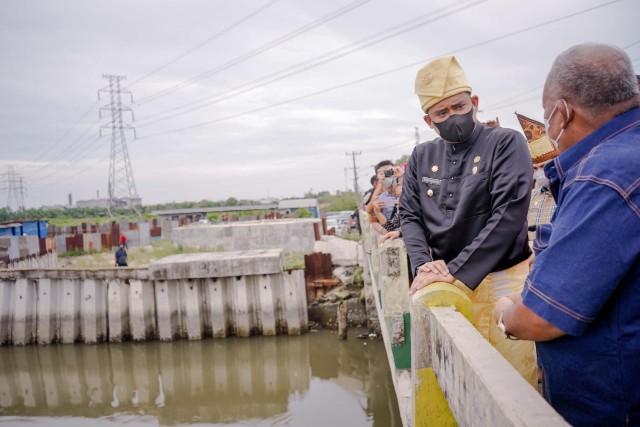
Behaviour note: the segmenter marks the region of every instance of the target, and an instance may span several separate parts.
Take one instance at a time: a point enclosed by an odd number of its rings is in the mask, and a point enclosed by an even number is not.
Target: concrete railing
[[[306,331],[308,323],[304,275],[302,270],[283,271],[281,250],[179,255],[165,258],[147,268],[101,269],[38,269],[0,270],[0,345],[13,345],[85,342],[92,343],[106,341],[117,342],[130,339],[136,341],[156,339],[165,340],[184,338],[194,340],[211,337],[289,334],[297,335]]]
[[[462,425],[467,426],[563,426],[568,425],[498,352],[480,334],[468,320],[471,316],[471,303],[465,294],[454,286],[446,283],[435,283],[420,291],[410,298],[407,256],[403,241],[399,240],[378,244],[379,235],[371,227],[365,215],[361,215],[367,268],[372,279],[378,312],[399,406],[404,425],[417,427]]]

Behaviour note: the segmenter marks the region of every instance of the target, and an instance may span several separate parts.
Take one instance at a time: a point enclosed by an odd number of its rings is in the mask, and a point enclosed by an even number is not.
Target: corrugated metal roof
[[[318,205],[317,199],[309,198],[304,199],[299,199],[281,200],[279,203],[279,209],[305,208],[313,207],[317,207]]]

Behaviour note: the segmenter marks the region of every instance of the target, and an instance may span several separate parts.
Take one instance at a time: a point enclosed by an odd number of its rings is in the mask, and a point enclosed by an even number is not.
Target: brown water
[[[350,339],[340,342],[334,333],[320,330],[298,337],[261,337],[190,342],[84,345],[62,345],[42,347],[0,348],[0,424],[25,426],[176,425],[276,426],[401,426],[385,353],[381,341]]]

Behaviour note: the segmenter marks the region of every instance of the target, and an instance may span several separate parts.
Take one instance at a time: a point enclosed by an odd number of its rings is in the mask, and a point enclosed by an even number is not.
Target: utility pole
[[[128,95],[132,104],[133,98],[131,91],[121,88],[121,81],[127,77],[119,75],[106,74],[102,76],[108,81],[108,85],[97,92],[99,101],[102,93],[107,93],[109,97],[109,103],[99,109],[99,118],[102,118],[102,112],[107,110],[110,114],[110,123],[101,126],[100,131],[101,137],[103,129],[109,129],[111,134],[110,158],[108,182],[108,212],[113,217],[111,210],[116,207],[130,207],[140,216],[136,206],[140,201],[137,191],[126,141],[126,130],[132,131],[135,139],[137,133],[134,127],[123,121],[123,112],[131,113],[131,120],[135,120],[133,110],[128,106],[123,105],[122,95]]]
[[[420,145],[420,135],[418,126],[415,126],[414,129],[415,141],[415,143],[416,147],[419,143]]]
[[[360,200],[361,200],[359,191],[358,182],[358,169],[356,163],[356,156],[358,156],[362,154],[363,153],[359,152],[352,151],[351,153],[347,152],[345,156],[351,156],[352,160],[353,167],[352,167],[354,179],[354,189],[356,200],[356,205],[359,206],[360,204]]]

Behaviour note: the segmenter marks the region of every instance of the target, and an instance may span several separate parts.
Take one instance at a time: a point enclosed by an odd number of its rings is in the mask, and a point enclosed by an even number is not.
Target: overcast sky
[[[0,142],[0,173],[12,165],[25,177],[28,207],[66,203],[69,191],[76,200],[106,195],[110,138],[107,130],[100,139],[97,128],[108,121],[108,111],[98,121],[98,109],[109,101],[96,102],[97,90],[105,86],[104,73],[127,75],[124,85],[132,91],[138,139],[127,133],[130,156],[138,191],[144,203],[206,199],[283,197],[300,196],[309,189],[331,191],[353,187],[352,171],[345,183],[345,167],[352,165],[346,151],[357,151],[361,187],[365,187],[375,162],[411,153],[416,125],[424,141],[435,135],[425,126],[413,88],[416,71],[430,58],[455,51],[479,99],[482,121],[498,116],[503,126],[518,128],[514,110],[541,120],[541,87],[554,56],[573,44],[589,41],[611,43],[627,49],[637,71],[640,64],[639,34],[640,2],[624,0],[561,21],[489,43],[481,42],[602,4],[607,0],[542,1],[530,2],[499,0],[475,1],[448,0],[428,1],[339,0],[147,1],[44,1],[4,0],[0,17]],[[264,85],[265,77],[301,70],[300,63],[317,65],[319,57],[327,62]],[[204,108],[175,110],[202,100],[212,100]],[[391,28],[402,29],[402,33],[377,42]],[[326,16],[335,17],[310,29],[310,24]],[[299,29],[297,36],[279,44],[275,42]],[[208,78],[185,81],[208,71]],[[0,205],[5,205],[6,191],[1,190]],[[379,73],[383,73],[355,84],[350,83]],[[336,53],[351,52],[336,59]]]

